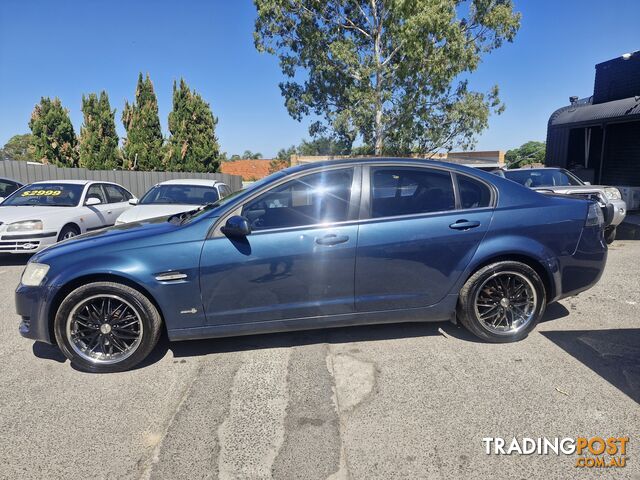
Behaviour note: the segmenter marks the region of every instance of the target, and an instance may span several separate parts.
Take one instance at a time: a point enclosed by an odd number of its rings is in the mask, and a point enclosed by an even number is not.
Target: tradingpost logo
[[[621,468],[626,466],[626,451],[629,437],[614,437],[594,436],[592,437],[578,437],[574,438],[544,437],[535,438],[525,437],[519,439],[514,437],[510,440],[499,437],[484,437],[482,441],[487,455],[568,455],[576,455],[575,468]]]

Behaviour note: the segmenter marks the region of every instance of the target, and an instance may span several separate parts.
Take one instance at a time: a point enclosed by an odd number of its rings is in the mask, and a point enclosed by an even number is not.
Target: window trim
[[[339,222],[310,224],[290,227],[283,227],[252,231],[251,236],[256,235],[305,229],[324,228],[329,228],[356,223],[359,221],[358,214],[360,205],[362,190],[362,174],[363,166],[356,164],[342,164],[326,168],[304,170],[294,175],[288,175],[282,178],[274,184],[270,184],[261,189],[243,202],[232,207],[231,210],[220,216],[210,229],[206,239],[226,237],[221,231],[221,227],[226,223],[227,219],[234,215],[240,215],[245,205],[267,192],[293,180],[325,171],[340,170],[349,169],[353,170],[350,200],[347,215],[347,220]]]
[[[489,182],[472,174],[465,172],[460,172],[445,165],[422,165],[410,160],[400,163],[393,163],[380,159],[381,160],[365,164],[361,163],[347,163],[330,166],[325,165],[284,176],[276,182],[268,184],[238,204],[231,206],[229,210],[213,221],[209,229],[205,240],[227,237],[221,232],[221,227],[225,224],[228,218],[234,215],[239,215],[244,205],[258,196],[291,180],[315,173],[336,169],[354,168],[354,184],[352,184],[352,193],[350,209],[354,208],[354,217],[346,221],[327,224],[319,224],[263,230],[252,232],[251,236],[282,231],[292,231],[298,229],[327,228],[347,226],[359,224],[367,224],[380,221],[397,220],[437,216],[459,212],[469,212],[493,210],[498,206],[498,192],[496,187]],[[400,216],[371,218],[368,214],[370,207],[371,190],[370,185],[370,170],[377,167],[388,167],[428,169],[448,172],[454,180],[454,194],[458,191],[457,176],[462,175],[482,183],[489,188],[492,196],[490,206],[471,209],[458,208],[451,210],[404,215]],[[457,203],[460,197],[456,196]]]
[[[474,175],[460,172],[444,167],[446,166],[421,165],[410,163],[387,164],[383,162],[379,164],[370,164],[364,166],[362,188],[360,215],[360,220],[367,223],[384,220],[405,219],[428,217],[458,212],[468,212],[495,209],[497,202],[497,191],[495,187],[488,182]],[[384,167],[397,168],[407,168],[444,171],[449,174],[451,178],[454,192],[455,204],[455,208],[451,210],[445,210],[433,212],[425,212],[391,216],[375,217],[371,217],[371,205],[372,193],[371,182],[372,180],[371,169],[380,168]],[[458,180],[459,175],[468,177],[481,183],[489,188],[491,196],[490,205],[487,207],[481,207],[465,209],[461,207]]]

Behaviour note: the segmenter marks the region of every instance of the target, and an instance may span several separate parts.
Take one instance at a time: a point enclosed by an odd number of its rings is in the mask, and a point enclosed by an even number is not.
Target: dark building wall
[[[621,57],[604,62],[596,65],[596,73],[594,87],[593,103],[596,104],[632,97],[640,94],[640,51],[634,53],[627,59]]]
[[[567,166],[567,154],[569,134],[569,129],[561,127],[548,127],[546,143],[545,165],[566,168]]]
[[[640,121],[607,125],[606,130],[605,152],[603,169],[602,170],[602,183],[614,185],[633,185],[640,186]]]

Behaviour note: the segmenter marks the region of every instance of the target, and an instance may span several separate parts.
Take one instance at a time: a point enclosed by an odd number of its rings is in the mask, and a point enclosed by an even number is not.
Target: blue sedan
[[[490,173],[451,164],[419,160],[379,158],[318,163],[285,169],[238,193],[195,211],[85,234],[51,247],[35,255],[26,267],[16,293],[17,310],[22,319],[19,329],[23,337],[56,344],[77,368],[93,372],[126,371],[144,359],[155,346],[163,329],[172,341],[270,332],[404,321],[458,321],[479,338],[495,343],[522,340],[539,322],[547,304],[588,289],[600,279],[607,259],[602,213],[597,204],[587,200],[544,195]]]

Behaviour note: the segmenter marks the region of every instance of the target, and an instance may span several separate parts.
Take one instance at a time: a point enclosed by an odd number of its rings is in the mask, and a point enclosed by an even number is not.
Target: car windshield
[[[158,185],[150,189],[142,198],[139,203],[142,205],[155,204],[170,204],[203,205],[215,202],[220,198],[216,189],[214,186],[181,185],[172,184],[170,185]]]
[[[39,183],[26,186],[16,192],[2,203],[2,206],[41,206],[64,207],[72,207],[78,205],[85,185],[79,184],[53,183]]]
[[[506,170],[504,173],[505,177],[529,188],[560,186],[574,186],[583,185],[583,182],[566,170],[560,169],[531,169],[529,170]]]

